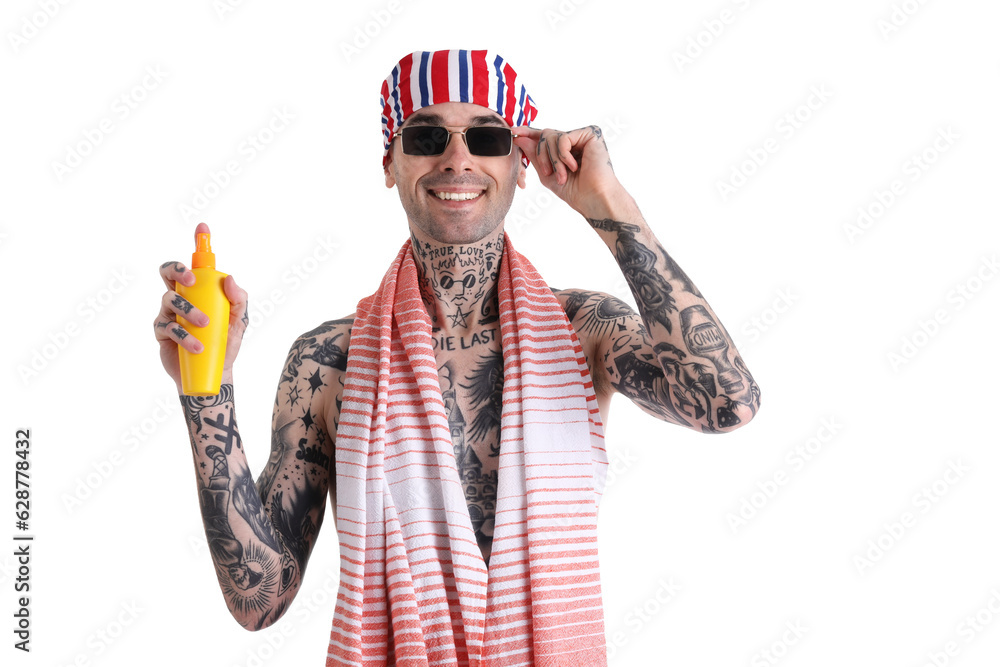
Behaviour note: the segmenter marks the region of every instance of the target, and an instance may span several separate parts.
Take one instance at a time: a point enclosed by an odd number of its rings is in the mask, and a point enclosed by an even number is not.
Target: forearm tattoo
[[[596,229],[617,233],[614,255],[639,306],[640,313],[648,327],[654,322],[664,327],[669,334],[672,330],[672,322],[669,315],[677,310],[672,294],[673,288],[655,269],[657,255],[636,239],[635,233],[641,230],[637,225],[607,219],[599,220],[588,218],[588,222]]]
[[[230,465],[232,455],[239,453],[243,446],[235,420],[232,385],[224,384],[218,396],[181,398],[189,424],[189,434],[198,469],[202,514],[210,549],[222,590],[229,606],[242,624],[260,629],[270,617],[272,622],[284,612],[288,602],[279,598],[299,585],[308,554],[317,534],[323,516],[314,517],[314,510],[323,505],[328,465],[318,447],[305,447],[305,440],[300,442],[302,465],[296,465],[295,479],[286,471],[282,478],[288,482],[283,489],[275,466],[268,465],[256,486],[242,456],[235,470]],[[240,541],[233,527],[237,517],[245,523],[254,539]],[[278,448],[279,462],[285,450]]]
[[[759,406],[760,392],[721,323],[716,321],[703,297],[690,279],[654,239],[650,248],[639,238],[640,226],[610,219],[587,219],[595,229],[614,233],[613,252],[637,302],[642,325],[629,325],[628,320],[634,316],[630,307],[617,299],[588,292],[567,293],[566,314],[584,332],[591,332],[611,341],[602,361],[613,386],[648,411],[668,421],[714,433],[732,427],[755,414]],[[684,294],[685,307],[678,312],[677,294]]]
[[[233,384],[221,384],[219,394],[212,396],[193,396],[181,395],[180,400],[184,409],[186,419],[195,425],[197,433],[201,433],[202,426],[201,415],[202,410],[232,402],[234,397]]]
[[[207,539],[224,596],[237,614],[264,615],[261,624],[269,612],[270,602],[275,592],[279,574],[276,560],[262,548],[250,542],[245,547],[236,538],[230,523],[229,508],[231,495],[229,466],[222,448],[209,444],[204,453],[212,460],[212,471],[208,481],[201,489],[201,504]]]

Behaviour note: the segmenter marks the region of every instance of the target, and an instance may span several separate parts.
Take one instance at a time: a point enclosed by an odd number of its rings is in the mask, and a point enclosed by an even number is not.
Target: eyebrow
[[[436,125],[445,126],[444,118],[438,114],[431,112],[422,113],[417,112],[407,119],[406,125]],[[470,127],[474,126],[493,125],[504,127],[508,127],[506,123],[497,116],[487,115],[481,115],[473,117],[469,122]]]

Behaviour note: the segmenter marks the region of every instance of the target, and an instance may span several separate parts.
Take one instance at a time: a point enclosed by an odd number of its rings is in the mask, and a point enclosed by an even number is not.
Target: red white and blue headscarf
[[[383,168],[386,164],[393,134],[412,113],[423,107],[446,102],[458,102],[473,103],[492,110],[501,116],[511,127],[528,126],[537,114],[537,110],[513,68],[497,53],[485,50],[455,50],[418,51],[408,55],[399,61],[382,85],[380,99],[384,148]]]

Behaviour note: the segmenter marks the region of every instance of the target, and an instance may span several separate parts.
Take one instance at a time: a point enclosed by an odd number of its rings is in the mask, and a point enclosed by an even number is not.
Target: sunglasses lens
[[[509,129],[494,127],[470,127],[465,134],[470,154],[481,156],[506,156],[511,153],[512,133]]]
[[[445,128],[433,126],[415,126],[402,129],[401,135],[403,152],[408,155],[425,156],[439,155],[443,153],[448,141],[449,133]]]
[[[437,126],[414,126],[401,129],[403,154],[418,156],[435,156],[443,153],[449,141],[449,133],[447,129]],[[512,131],[503,127],[470,127],[465,133],[465,137],[469,151],[472,155],[488,157],[505,156],[510,154],[512,147]]]

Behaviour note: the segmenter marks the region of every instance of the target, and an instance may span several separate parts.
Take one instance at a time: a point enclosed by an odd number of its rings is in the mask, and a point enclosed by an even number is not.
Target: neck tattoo
[[[503,249],[503,229],[477,242],[468,244],[440,244],[433,241],[420,241],[411,233],[413,255],[416,262],[421,295],[435,331],[473,330],[498,321],[497,280]]]

